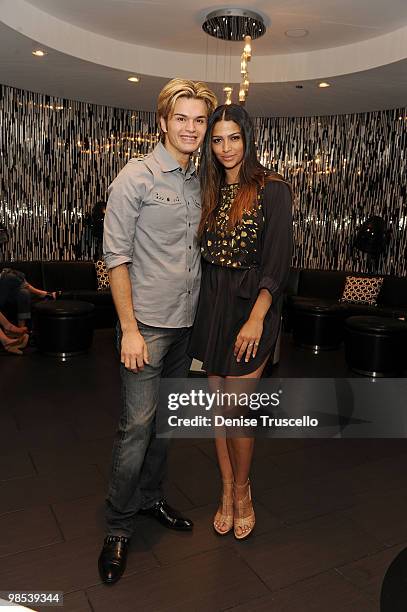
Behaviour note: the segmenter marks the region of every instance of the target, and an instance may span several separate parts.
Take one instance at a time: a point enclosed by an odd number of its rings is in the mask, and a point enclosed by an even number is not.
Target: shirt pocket
[[[158,245],[176,247],[181,241],[185,240],[185,205],[181,200],[180,195],[173,191],[162,189],[155,189],[148,200],[143,207],[139,222],[141,222],[144,232],[149,235],[151,239],[156,241]]]

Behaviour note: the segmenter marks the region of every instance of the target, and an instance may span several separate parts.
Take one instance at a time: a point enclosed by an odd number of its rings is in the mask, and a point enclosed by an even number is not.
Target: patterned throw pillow
[[[98,291],[108,289],[110,288],[108,273],[105,264],[104,260],[99,260],[95,262],[97,281],[97,287]]]
[[[361,277],[347,276],[343,293],[340,302],[365,304],[370,305],[377,305],[377,298],[383,283],[383,277]]]

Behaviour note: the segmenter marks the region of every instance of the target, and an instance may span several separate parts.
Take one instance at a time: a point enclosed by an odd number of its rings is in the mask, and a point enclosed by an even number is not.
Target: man
[[[201,145],[205,135],[208,117],[216,105],[216,97],[204,83],[174,78],[159,93],[157,112],[162,141],[147,158],[130,160],[110,186],[104,226],[104,252],[113,296],[120,323],[118,343],[120,349],[123,408],[113,452],[112,474],[106,503],[107,535],[99,560],[99,572],[104,583],[111,584],[119,580],[125,568],[129,539],[132,534],[135,515],[139,512],[153,517],[170,529],[192,530],[192,522],[170,507],[163,498],[161,486],[164,474],[168,441],[154,436],[160,377],[186,377],[191,363],[186,353],[190,330],[194,319],[200,285],[200,256],[196,233],[201,214],[199,183],[191,156]]]

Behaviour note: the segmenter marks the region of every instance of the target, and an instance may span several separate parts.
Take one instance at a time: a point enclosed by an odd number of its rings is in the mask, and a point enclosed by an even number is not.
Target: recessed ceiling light
[[[128,81],[129,81],[133,83],[138,83],[140,80],[140,78],[136,76],[130,76],[129,78],[128,76]]]
[[[48,54],[44,51],[40,49],[37,49],[32,51],[32,55],[36,56],[37,57],[42,57]]]
[[[309,33],[309,31],[305,29],[301,28],[296,28],[298,29],[290,29],[286,31],[285,30],[285,35],[290,38],[301,38],[307,36]]]
[[[330,83],[326,82],[320,82],[318,85],[319,88],[326,88],[331,86]]]

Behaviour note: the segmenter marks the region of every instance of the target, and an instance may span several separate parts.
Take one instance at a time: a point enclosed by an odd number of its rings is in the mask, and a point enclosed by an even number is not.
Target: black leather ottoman
[[[330,301],[325,304],[322,300],[314,301],[310,299],[304,298],[300,301],[296,302],[293,311],[293,338],[295,343],[301,346],[312,349],[315,351],[333,349],[339,346],[343,338],[343,316],[339,307]]]
[[[390,376],[401,374],[407,367],[407,323],[401,320],[383,317],[367,316],[355,316],[346,319],[344,331],[345,345],[345,355],[348,366],[357,373],[373,377]]]
[[[59,300],[39,303],[33,307],[33,330],[38,349],[42,352],[64,358],[70,357],[87,351],[91,345],[93,336],[94,320],[94,305],[88,302],[72,300]]]

